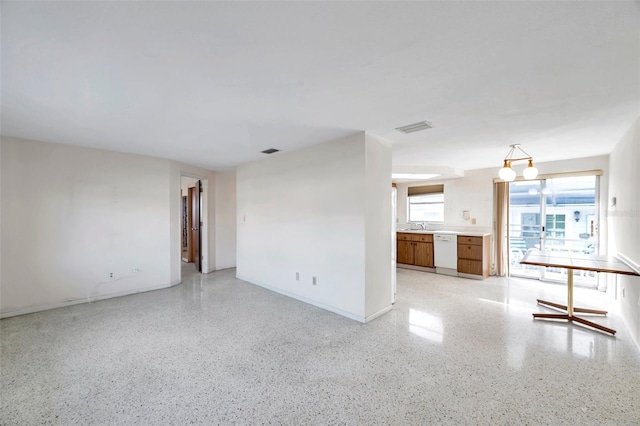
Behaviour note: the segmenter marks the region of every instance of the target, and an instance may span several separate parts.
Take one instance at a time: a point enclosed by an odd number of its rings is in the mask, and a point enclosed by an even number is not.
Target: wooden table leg
[[[567,314],[571,317],[573,317],[574,313],[573,304],[573,270],[571,269],[567,269],[568,274],[567,283]]]
[[[612,329],[576,316],[571,316],[564,314],[554,314],[534,313],[533,315],[534,319],[542,319],[565,320],[571,322],[577,322],[582,324],[614,335],[616,334],[616,330]]]
[[[585,313],[601,315],[607,315],[608,311],[604,310],[600,310],[585,308],[574,307],[574,313]],[[537,299],[537,303],[541,305],[564,311],[567,311],[567,305],[563,305],[556,303],[539,299]]]
[[[612,329],[587,320],[582,318],[573,316],[568,320],[578,322],[580,323],[597,329],[611,334],[614,335],[616,334],[616,330]]]
[[[579,313],[588,313],[593,314],[602,315],[606,316],[608,312],[609,311],[592,309],[574,307],[574,312]]]
[[[538,313],[534,313],[533,316],[534,318],[551,319],[557,319],[570,320],[569,316],[565,314],[552,314]]]

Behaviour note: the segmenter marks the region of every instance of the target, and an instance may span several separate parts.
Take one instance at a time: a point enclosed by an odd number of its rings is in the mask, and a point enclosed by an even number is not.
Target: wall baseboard
[[[327,305],[315,301],[289,292],[263,283],[257,282],[236,274],[236,278],[257,286],[261,287],[274,292],[291,298],[317,307],[334,313],[362,323],[367,323],[367,318]]]
[[[628,257],[623,254],[619,252],[615,255],[637,273],[640,273],[640,265],[632,260]],[[623,312],[620,313],[627,328],[627,330],[635,330],[632,327],[632,319]],[[630,333],[632,340],[635,344],[638,350],[640,351],[640,336],[636,336]],[[621,300],[618,300],[618,305],[622,304]]]
[[[141,293],[151,291],[172,287],[181,283],[181,279],[170,283],[152,286],[139,289],[113,293],[105,294],[89,298],[79,298],[59,303],[35,306],[23,308],[11,311],[0,312],[0,319],[29,314],[49,310],[70,306],[97,301],[119,297]]]
[[[640,274],[640,264],[637,263],[632,260],[628,257],[623,254],[618,252],[615,256],[620,259],[632,269],[637,273]]]
[[[394,305],[390,305],[386,307],[373,314],[366,317],[366,322],[369,322],[382,315],[392,310],[393,306]]]

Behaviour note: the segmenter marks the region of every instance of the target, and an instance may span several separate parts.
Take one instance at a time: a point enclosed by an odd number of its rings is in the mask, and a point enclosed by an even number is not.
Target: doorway
[[[598,175],[549,178],[537,180],[510,182],[509,187],[509,258],[511,275],[550,281],[566,282],[567,269],[523,265],[519,263],[528,249],[534,248],[551,251],[595,254],[599,253],[598,224],[599,199],[598,182]],[[578,271],[574,277],[575,283],[596,287],[597,283],[596,273]]]
[[[203,253],[202,235],[203,223],[202,219],[203,215],[203,188],[202,181],[198,179],[184,176],[181,176],[181,224],[182,228],[181,233],[182,238],[181,251],[181,258],[183,263],[192,264],[197,272],[202,273]]]

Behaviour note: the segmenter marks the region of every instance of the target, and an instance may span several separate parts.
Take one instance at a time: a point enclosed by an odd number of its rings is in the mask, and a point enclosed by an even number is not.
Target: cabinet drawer
[[[481,245],[459,244],[457,250],[458,258],[464,259],[475,260],[482,260],[483,252],[483,248]]]
[[[475,245],[482,246],[483,242],[483,237],[469,236],[458,236],[457,240],[459,245],[460,244]]]
[[[483,266],[481,261],[473,260],[462,259],[458,259],[458,272],[463,273],[477,275],[483,275]]]
[[[397,240],[406,241],[412,241],[413,234],[407,233],[397,233]]]
[[[433,235],[429,234],[413,234],[413,241],[426,242],[433,242]]]

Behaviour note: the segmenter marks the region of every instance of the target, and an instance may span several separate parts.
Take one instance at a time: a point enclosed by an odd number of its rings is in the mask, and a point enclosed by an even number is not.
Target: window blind
[[[408,187],[408,196],[429,194],[444,193],[444,184],[438,185],[430,185],[420,186]]]

